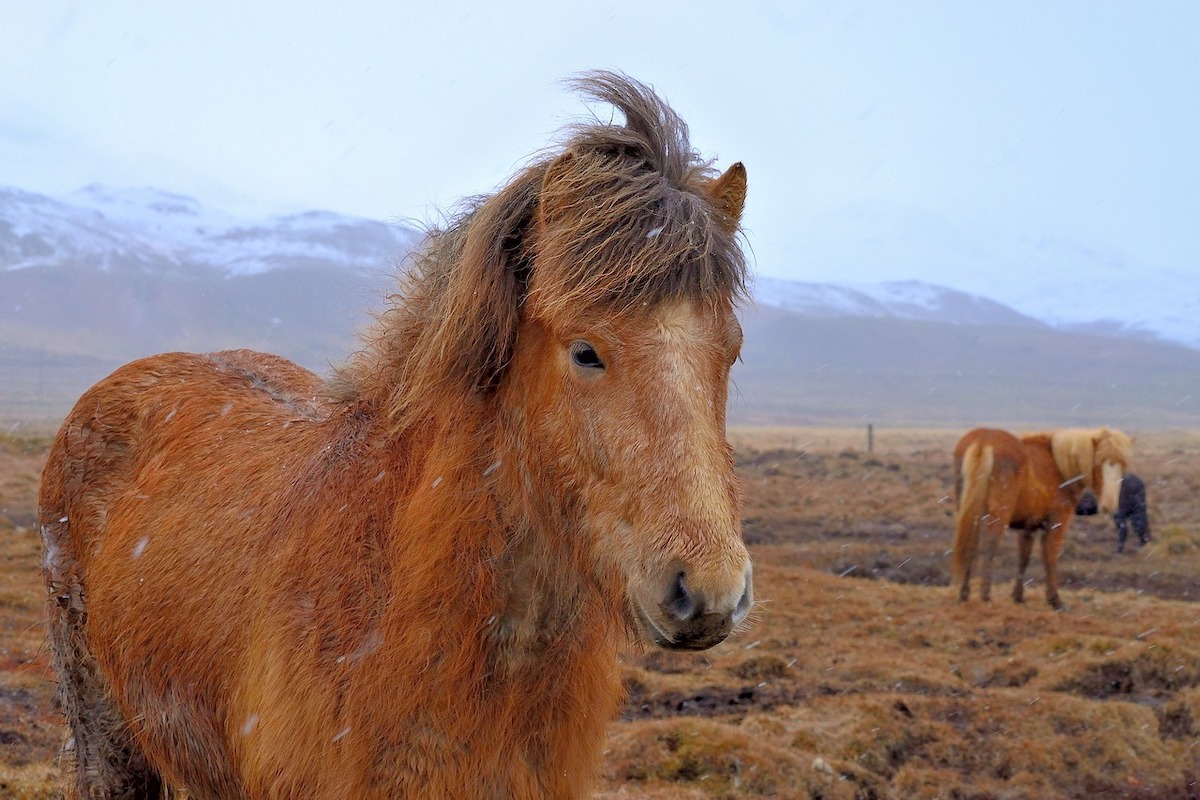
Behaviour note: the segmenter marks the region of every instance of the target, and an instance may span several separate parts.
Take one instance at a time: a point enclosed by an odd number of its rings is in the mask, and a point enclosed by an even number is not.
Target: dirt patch
[[[1153,703],[1180,691],[1200,684],[1200,667],[1194,654],[1176,652],[1170,648],[1155,647],[1129,658],[1112,658],[1084,665],[1075,675],[1059,684],[1055,689],[1101,700],[1110,698],[1127,699],[1138,702]]]
[[[684,716],[706,716],[743,715],[751,711],[768,711],[782,705],[795,705],[803,701],[809,694],[797,687],[785,685],[732,687],[713,685],[689,692],[673,691],[655,693],[636,681],[626,680],[628,698],[621,716],[622,720],[651,719]]]

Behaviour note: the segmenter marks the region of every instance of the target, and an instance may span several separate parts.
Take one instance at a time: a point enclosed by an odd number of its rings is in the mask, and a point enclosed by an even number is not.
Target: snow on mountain
[[[10,188],[0,188],[0,271],[69,263],[104,269],[137,269],[143,271],[201,268],[215,269],[231,277],[257,274],[274,269],[314,263],[351,269],[384,270],[419,240],[420,233],[412,229],[320,211],[257,220],[240,218],[206,206],[193,198],[149,188],[126,189],[92,185],[59,199]]]
[[[102,269],[108,268],[113,260],[134,260],[137,253],[153,254],[154,246],[141,240],[135,232],[113,224],[99,211],[74,206],[62,201],[17,189],[0,187],[0,269],[18,269],[31,266],[88,261]]]
[[[873,284],[842,284],[798,282],[762,276],[755,281],[755,299],[758,303],[816,316],[847,316],[919,320],[958,324],[976,324],[1034,326],[1042,323],[993,301],[956,290],[917,281],[896,281]]]
[[[830,276],[841,284],[857,287],[882,280],[918,277],[924,282],[995,300],[1023,315],[1063,329],[1080,329],[1110,335],[1152,336],[1200,349],[1200,284],[1196,264],[1156,264],[1115,248],[1080,244],[1064,236],[1034,231],[1011,231],[878,203],[857,203],[799,219],[789,252],[773,254],[770,268],[820,281]]]

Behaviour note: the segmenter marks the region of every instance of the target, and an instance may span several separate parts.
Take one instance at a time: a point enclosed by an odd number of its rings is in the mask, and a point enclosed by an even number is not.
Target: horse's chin
[[[701,640],[677,640],[658,625],[650,614],[644,611],[635,600],[631,604],[637,629],[643,637],[659,648],[675,651],[701,651],[709,649],[727,638],[727,633],[722,635]]]

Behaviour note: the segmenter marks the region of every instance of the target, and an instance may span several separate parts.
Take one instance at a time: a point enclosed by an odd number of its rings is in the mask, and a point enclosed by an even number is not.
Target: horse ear
[[[715,206],[725,216],[727,229],[731,232],[735,232],[742,216],[747,190],[747,172],[742,162],[737,162],[732,165],[719,177],[706,187],[707,191]]]

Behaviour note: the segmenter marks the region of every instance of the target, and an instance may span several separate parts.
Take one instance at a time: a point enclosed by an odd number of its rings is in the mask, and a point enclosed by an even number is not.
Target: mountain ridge
[[[380,258],[393,257],[415,247],[422,234],[413,228],[316,210],[257,219],[240,217],[207,207],[194,198],[153,189],[115,189],[94,184],[59,199],[9,187],[0,187],[0,272],[69,263],[105,269],[128,269],[180,271],[215,270],[231,277],[289,267],[298,261],[322,262],[350,269],[378,269]]]
[[[121,190],[93,185],[70,195],[74,202],[0,187],[0,413],[11,415],[47,409],[61,414],[87,386],[124,361],[164,350],[206,351],[238,347],[271,350],[320,373],[357,347],[356,333],[383,304],[407,253],[423,235],[414,229],[318,211],[254,219],[225,214],[190,198],[156,190]],[[942,424],[978,419],[1048,418],[1079,424],[1133,420],[1159,425],[1200,424],[1200,352],[1097,321],[1093,330],[1064,330],[985,297],[920,281],[819,284],[758,276],[754,289],[756,304],[741,311],[747,343],[735,371],[730,421],[761,424],[841,423],[867,419]]]
[[[897,278],[920,276],[924,281],[990,299],[1061,330],[1090,329],[1103,335],[1153,337],[1200,349],[1200,293],[1197,289],[1196,265],[1158,263],[1117,248],[1075,241],[1067,235],[1034,228],[1018,229],[998,227],[985,220],[954,218],[919,209],[865,201],[836,206],[797,219],[791,246],[773,256],[772,264],[786,263],[789,270],[813,280],[831,280],[853,284],[885,275]]]

